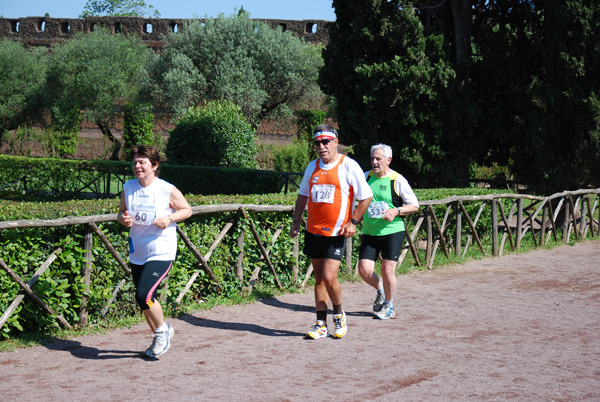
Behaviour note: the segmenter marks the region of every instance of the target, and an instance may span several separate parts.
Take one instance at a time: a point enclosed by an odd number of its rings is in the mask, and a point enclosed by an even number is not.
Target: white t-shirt
[[[130,262],[137,265],[142,265],[148,261],[156,260],[165,261],[174,261],[177,249],[176,224],[172,222],[166,229],[161,229],[151,223],[157,218],[169,215],[177,211],[169,206],[170,193],[175,186],[157,177],[151,184],[146,187],[141,186],[137,178],[124,183],[123,190],[126,204],[129,215],[133,218],[134,223],[130,229],[129,244],[130,248],[129,257]]]

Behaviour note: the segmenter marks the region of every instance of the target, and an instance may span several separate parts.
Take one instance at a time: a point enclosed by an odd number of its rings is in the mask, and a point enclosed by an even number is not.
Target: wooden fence
[[[524,237],[529,231],[535,247],[543,247],[552,237],[556,241],[569,242],[573,237],[577,240],[585,239],[588,235],[597,236],[599,231],[598,206],[600,189],[559,192],[548,197],[514,194],[498,194],[482,196],[455,196],[440,200],[421,201],[420,212],[412,216],[407,223],[407,241],[402,251],[398,264],[403,263],[409,251],[414,259],[414,265],[430,269],[434,264],[439,248],[448,259],[451,254],[462,258],[473,244],[484,255],[501,255],[508,243],[511,250],[519,251]],[[0,222],[0,229],[85,225],[84,244],[86,263],[83,268],[85,283],[89,290],[92,264],[92,247],[94,234],[101,241],[126,276],[130,276],[130,270],[124,259],[98,227],[98,223],[116,221],[116,213],[92,216],[72,217],[51,220],[11,221]],[[291,222],[294,207],[245,204],[223,204],[192,207],[193,215],[204,214],[221,214],[235,212],[238,219],[247,219],[251,233],[260,249],[261,257],[275,278],[276,286],[282,287],[268,254],[280,235],[289,228],[279,227],[268,241],[262,240],[247,213],[289,213]],[[49,314],[56,314],[31,288],[34,283],[52,263],[62,249],[58,248],[51,254],[28,282],[24,282],[5,262],[0,259],[0,267],[23,289],[0,319],[1,328],[26,295]],[[181,228],[177,227],[180,238],[198,261],[199,269],[192,274],[185,288],[175,300],[175,304],[180,303],[193,284],[201,270],[205,271],[219,290],[221,285],[210,268],[209,257],[235,224],[228,221],[213,242],[206,254],[202,254]],[[244,281],[242,263],[239,259],[235,274],[243,284],[251,288],[260,275],[260,266],[255,267],[249,280]],[[345,258],[347,272],[357,274],[357,265],[353,264],[353,252],[357,242],[349,239]],[[298,283],[300,237],[293,242],[294,267],[292,267],[294,283]],[[107,312],[126,280],[122,278],[101,312],[103,317]],[[79,325],[86,325],[88,321],[87,301],[84,295],[79,312]],[[491,233],[483,233],[477,226],[483,216],[491,218]],[[62,316],[57,315],[58,324],[66,328],[72,327]],[[300,287],[304,287],[312,272],[310,265]],[[243,253],[243,233],[236,241]],[[484,235],[491,240],[491,251],[489,244],[482,241]],[[445,206],[445,211],[440,223],[438,214]],[[507,215],[503,205],[508,204],[510,208]]]

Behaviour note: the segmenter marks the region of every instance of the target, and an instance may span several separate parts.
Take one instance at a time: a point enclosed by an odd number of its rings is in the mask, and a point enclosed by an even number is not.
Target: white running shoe
[[[377,295],[375,300],[373,303],[373,311],[375,312],[379,312],[382,308],[384,304],[385,298],[383,293],[381,292],[377,292]]]
[[[305,337],[307,339],[318,339],[329,336],[328,335],[328,329],[326,324],[322,320],[318,320],[312,328],[311,331],[308,332]]]
[[[376,317],[380,319],[385,320],[395,317],[394,305],[390,304],[384,304],[381,310],[381,311],[376,314]]]
[[[153,341],[151,345],[145,352],[145,356],[151,358],[155,358],[165,353],[169,349],[170,345],[170,340],[174,334],[174,330],[167,322],[167,331],[157,331],[153,336]]]
[[[342,312],[342,314],[337,314],[333,315],[333,320],[335,325],[334,338],[341,339],[347,332],[346,320],[346,316],[345,312]]]

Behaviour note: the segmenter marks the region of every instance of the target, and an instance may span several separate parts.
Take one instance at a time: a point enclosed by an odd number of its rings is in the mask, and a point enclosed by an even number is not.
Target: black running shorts
[[[321,259],[323,258],[341,261],[343,256],[346,242],[346,238],[343,236],[330,237],[312,234],[312,233],[305,231],[305,242],[303,252],[312,259]]]
[[[402,231],[391,234],[382,236],[372,236],[363,234],[359,254],[359,259],[364,259],[376,261],[378,254],[381,253],[381,258],[387,260],[398,261],[399,256],[402,246],[405,234],[406,232]]]

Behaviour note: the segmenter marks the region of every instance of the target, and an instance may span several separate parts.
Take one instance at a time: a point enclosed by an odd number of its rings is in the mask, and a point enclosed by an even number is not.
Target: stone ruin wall
[[[113,33],[121,33],[128,36],[133,35],[140,36],[152,49],[159,50],[163,47],[163,36],[175,32],[179,32],[185,29],[184,23],[187,19],[148,18],[140,17],[89,17],[85,19],[56,18],[46,17],[26,17],[24,18],[0,18],[0,39],[7,39],[22,42],[26,47],[37,46],[43,46],[47,47],[73,37],[77,33],[81,32],[88,33],[99,27],[107,29]],[[320,43],[326,45],[328,41],[328,25],[332,22],[323,20],[296,20],[254,19],[268,25],[272,28],[280,27],[309,43]]]

